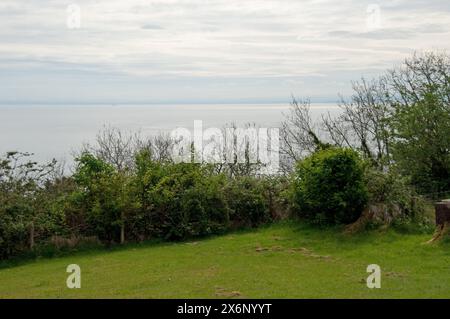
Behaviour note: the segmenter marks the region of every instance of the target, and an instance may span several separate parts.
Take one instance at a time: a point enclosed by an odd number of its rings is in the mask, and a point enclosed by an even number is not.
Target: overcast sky
[[[401,0],[379,1],[347,0],[83,0],[74,1],[54,0],[0,0],[0,102],[83,103],[164,103],[277,102],[288,101],[291,94],[304,97],[311,97],[313,101],[335,101],[339,93],[349,94],[351,81],[364,76],[371,77],[396,64],[416,50],[450,50],[450,0]],[[77,24],[76,13],[69,4],[77,4],[81,10],[80,29]]]

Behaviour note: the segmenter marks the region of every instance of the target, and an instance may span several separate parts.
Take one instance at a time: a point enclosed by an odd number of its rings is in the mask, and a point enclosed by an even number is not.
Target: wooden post
[[[31,250],[33,249],[35,244],[34,239],[35,235],[34,232],[35,234],[34,222],[32,221],[29,228],[29,245]]]
[[[121,226],[120,241],[121,244],[124,244],[125,240],[125,227],[124,222]]]
[[[450,200],[446,200],[435,203],[436,227],[436,231],[432,239],[427,242],[432,243],[440,240],[447,236],[450,232]]]
[[[435,211],[436,225],[443,225],[446,223],[450,223],[450,200],[445,200],[443,201],[437,202],[435,205]]]

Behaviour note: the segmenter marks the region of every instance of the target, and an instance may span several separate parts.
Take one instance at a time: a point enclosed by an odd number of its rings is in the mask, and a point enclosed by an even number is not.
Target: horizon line
[[[48,101],[0,101],[0,106],[5,106],[24,105],[28,106],[37,105],[62,105],[60,106],[68,105],[72,106],[81,105],[96,105],[115,106],[138,105],[209,105],[207,104],[216,105],[229,105],[244,104],[248,105],[255,104],[289,104],[293,101],[289,99],[290,100],[255,101],[214,101],[216,100],[208,101],[192,101],[186,102],[172,101],[154,102],[156,101],[140,102],[125,101],[117,102],[105,102],[91,101],[87,102],[71,101],[64,101],[58,102]],[[319,104],[323,103],[326,104],[339,103],[339,100],[323,99],[310,99],[311,104]]]

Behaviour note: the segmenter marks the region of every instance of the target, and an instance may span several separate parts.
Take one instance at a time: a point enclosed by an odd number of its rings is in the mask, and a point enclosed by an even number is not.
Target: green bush
[[[345,224],[353,222],[360,216],[368,200],[368,193],[363,178],[363,162],[355,151],[349,149],[331,148],[318,151],[298,163],[294,175],[291,192],[294,208],[300,216],[316,224]]]
[[[32,242],[29,238],[33,237],[35,245],[41,243],[51,234],[59,232],[63,227],[63,218],[59,211],[54,208],[54,198],[57,192],[47,186],[52,183],[50,176],[55,167],[55,161],[45,165],[39,165],[30,159],[31,153],[9,152],[4,157],[0,158],[0,259],[4,259],[30,248]]]
[[[228,228],[229,217],[227,204],[223,195],[224,175],[213,175],[208,169],[197,164],[176,164],[166,165],[162,168],[165,172],[160,180],[148,189],[146,201],[153,203],[149,212],[152,217],[154,235],[168,239],[183,239],[196,236],[201,236],[221,232]]]
[[[0,259],[4,259],[25,249],[27,245],[29,224],[23,210],[25,207],[19,204],[13,204],[15,205],[2,206],[0,213]]]
[[[227,197],[227,201],[230,208],[230,219],[232,222],[234,228],[249,227],[255,227],[261,224],[268,222],[270,219],[268,203],[264,195],[265,189],[263,183],[258,179],[251,177],[237,177],[229,181],[225,192]]]
[[[135,178],[137,199],[140,203],[140,210],[131,218],[132,228],[135,237],[140,239],[161,238],[178,240],[196,236],[204,236],[209,234],[220,233],[228,229],[229,225],[229,210],[223,190],[226,179],[224,175],[214,173],[212,166],[187,163],[164,163],[153,161],[149,153],[144,151],[138,154],[136,160],[136,171]]]
[[[214,166],[184,163],[174,164],[156,162],[152,161],[148,153],[143,152],[139,154],[136,162],[138,191],[142,209],[134,218],[133,227],[144,238],[151,238],[182,239],[190,237],[221,233],[231,228],[254,227],[270,220],[267,201],[264,195],[265,187],[261,181],[253,177],[244,177],[228,178],[224,175],[215,172]]]
[[[86,152],[76,159],[76,170],[72,176],[56,178],[41,182],[33,179],[18,179],[10,170],[10,161],[0,162],[0,187],[4,190],[0,194],[0,259],[27,252],[30,256],[57,252],[62,249],[71,249],[78,245],[79,241],[89,237],[105,244],[153,239],[180,240],[213,234],[219,234],[231,229],[246,227],[255,227],[271,220],[270,208],[277,206],[276,195],[276,182],[268,184],[264,178],[249,177],[229,177],[223,173],[219,173],[216,166],[205,164],[160,162],[153,160],[148,151],[140,151],[132,168],[120,170],[91,153]],[[36,165],[32,163],[27,166],[28,171],[36,169]],[[33,234],[35,245],[31,251],[30,238]]]
[[[89,153],[85,153],[81,157],[77,159],[77,169],[74,175],[74,179],[79,188],[74,194],[73,198],[80,208],[84,213],[87,226],[87,236],[95,235],[100,239],[109,242],[119,242],[121,229],[126,223],[128,218],[135,213],[139,206],[135,192],[133,176],[126,172],[121,172],[117,171],[109,164]]]
[[[430,221],[426,216],[426,204],[424,199],[418,195],[408,179],[399,174],[394,168],[384,172],[369,166],[367,166],[364,173],[365,185],[366,183],[369,195],[369,201],[372,205],[381,203],[386,205],[392,211],[398,211],[399,213],[393,220],[393,226],[398,230],[411,232],[424,231],[429,231],[432,227]]]
[[[85,212],[85,220],[88,227],[88,233],[97,235],[102,240],[111,241],[118,238],[120,230],[115,224],[120,214],[117,201],[118,198],[117,189],[121,187],[115,183],[115,173],[113,167],[100,159],[89,153],[85,153],[76,159],[77,165],[76,171],[74,175],[74,179],[79,188],[73,198],[80,206],[80,210]]]
[[[6,258],[13,255],[30,248],[30,237],[32,233],[36,245],[41,243],[54,234],[60,234],[64,232],[64,214],[55,207],[52,195],[46,189],[39,189],[34,192],[33,196],[25,196],[25,194],[15,193],[3,194],[0,199],[0,259]]]

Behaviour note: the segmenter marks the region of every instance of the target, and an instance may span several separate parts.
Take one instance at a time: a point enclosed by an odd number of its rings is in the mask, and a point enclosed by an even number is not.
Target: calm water
[[[160,132],[169,132],[176,127],[185,127],[192,130],[194,120],[203,120],[203,128],[212,127],[220,128],[231,123],[235,123],[239,126],[249,122],[258,124],[263,127],[278,127],[289,107],[288,104],[233,105],[144,105],[102,106],[96,105],[84,106],[0,106],[0,153],[13,150],[35,153],[35,159],[40,161],[54,158],[70,162],[72,151],[79,149],[83,142],[92,142],[100,129],[106,125],[117,127],[124,130],[135,132],[140,131],[143,136],[156,134]],[[336,107],[332,104],[313,104],[313,115],[317,116],[327,111],[336,112]]]

